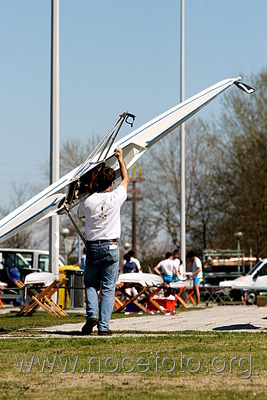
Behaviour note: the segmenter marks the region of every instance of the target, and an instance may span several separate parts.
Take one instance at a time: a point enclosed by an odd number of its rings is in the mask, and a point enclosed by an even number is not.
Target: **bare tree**
[[[39,222],[38,228],[34,225],[30,227],[26,228],[16,235],[8,239],[0,245],[4,247],[17,248],[27,248],[36,246],[39,242],[35,233],[36,233],[37,228],[39,231],[43,230],[43,223],[41,226]],[[25,202],[30,195],[34,192],[34,188],[30,184],[26,182],[27,183],[22,183],[18,184],[12,183],[12,187],[11,200],[9,206],[5,208],[1,208],[0,212],[3,217],[8,214],[21,205]]]
[[[219,163],[213,175],[218,188],[217,199],[218,208],[223,210],[222,218],[214,227],[217,236],[227,246],[236,247],[234,233],[241,230],[244,234],[242,246],[248,254],[249,247],[253,247],[253,252],[257,257],[266,255],[267,249],[267,237],[266,233],[267,215],[263,208],[263,204],[267,189],[267,162],[266,158],[267,138],[267,116],[266,112],[267,102],[267,69],[255,76],[252,75],[249,81],[256,89],[255,93],[249,97],[238,91],[234,91],[224,97],[224,111],[217,126],[217,136],[221,138],[222,162]]]
[[[209,126],[199,119],[186,124],[186,220],[187,242],[192,246],[202,248],[212,242],[212,236],[209,229],[213,215],[212,205],[214,191],[210,172],[216,162],[218,155],[217,143],[215,138],[211,136]],[[180,223],[180,141],[178,135],[173,135],[166,138],[156,146],[149,151],[145,164],[146,166],[147,196],[149,204],[149,218],[154,221],[159,230],[165,231],[171,239],[173,246],[179,247]]]
[[[85,143],[76,138],[76,139],[67,140],[67,141],[63,143],[60,153],[60,165],[61,175],[63,175],[75,168],[83,162],[90,154],[96,146],[99,141],[99,136],[94,136],[88,139],[87,143]]]

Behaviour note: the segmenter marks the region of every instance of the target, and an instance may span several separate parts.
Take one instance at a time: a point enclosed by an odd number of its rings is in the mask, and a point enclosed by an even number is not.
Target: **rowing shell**
[[[122,123],[130,114],[125,113],[120,116],[109,134],[105,136],[97,147],[91,154],[86,161],[32,198],[0,221],[0,241],[1,243],[37,221],[54,215],[63,213],[66,208],[70,209],[75,206],[83,199],[92,193],[92,189],[90,185],[96,171],[103,162],[114,169],[119,177],[119,164],[117,159],[114,154],[114,150],[117,146],[122,148],[125,162],[128,169],[153,145],[191,117],[213,100],[217,96],[234,84],[249,94],[255,91],[244,83],[240,82],[240,77],[223,80],[170,109],[116,142],[111,142],[112,135],[120,129]],[[105,157],[101,155],[105,153]]]

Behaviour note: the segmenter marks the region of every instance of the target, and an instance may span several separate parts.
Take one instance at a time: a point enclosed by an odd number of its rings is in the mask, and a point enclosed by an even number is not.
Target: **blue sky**
[[[84,143],[92,135],[103,135],[120,113],[126,110],[137,115],[135,128],[178,103],[180,94],[180,0],[60,0],[60,142],[77,137]],[[1,156],[0,163],[1,206],[10,204],[12,197],[11,184],[25,181],[45,187],[47,183],[43,178],[42,169],[49,161],[50,119],[50,42],[51,0],[0,0],[0,78],[1,82],[0,111]],[[241,75],[246,77],[259,72],[267,66],[267,0],[185,0],[185,94],[186,98],[225,78]],[[207,119],[214,113],[220,113],[220,97],[197,115]]]

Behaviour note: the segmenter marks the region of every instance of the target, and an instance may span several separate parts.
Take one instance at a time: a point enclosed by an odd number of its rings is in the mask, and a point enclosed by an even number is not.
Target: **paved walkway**
[[[110,321],[110,329],[120,334],[121,331],[126,331],[134,333],[143,332],[151,333],[160,332],[179,332],[191,330],[194,331],[212,331],[245,332],[267,332],[267,307],[247,306],[213,306],[215,307],[194,310],[187,312],[182,312],[173,316],[163,315],[157,315],[129,317],[115,319]],[[72,336],[76,335],[80,332],[83,322],[76,324],[67,324],[44,328],[41,329],[43,333],[49,334],[68,335]]]

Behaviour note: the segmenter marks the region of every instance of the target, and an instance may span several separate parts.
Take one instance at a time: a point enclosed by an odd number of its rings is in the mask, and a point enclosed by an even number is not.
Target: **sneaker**
[[[96,326],[98,322],[96,318],[92,318],[92,319],[87,320],[85,324],[82,328],[82,331],[81,331],[83,335],[90,335],[92,333],[94,326]]]
[[[98,335],[101,336],[111,336],[113,334],[112,331],[108,330],[103,331],[99,330],[98,331]]]

